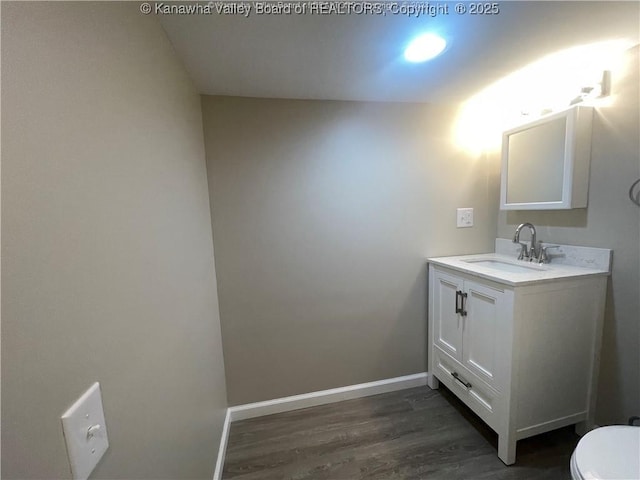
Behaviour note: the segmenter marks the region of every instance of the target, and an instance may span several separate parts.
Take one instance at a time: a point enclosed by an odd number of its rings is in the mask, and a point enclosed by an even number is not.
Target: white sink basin
[[[468,260],[464,260],[465,263],[471,263],[480,266],[511,273],[532,273],[530,272],[546,270],[542,267],[525,265],[513,263],[496,259],[470,259]]]

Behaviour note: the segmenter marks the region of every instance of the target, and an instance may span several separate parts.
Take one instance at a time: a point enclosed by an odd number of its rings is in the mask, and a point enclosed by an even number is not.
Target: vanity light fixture
[[[611,70],[603,70],[601,81],[595,85],[591,86],[582,87],[579,95],[571,100],[570,105],[574,105],[586,101],[603,98],[611,95]]]
[[[439,55],[446,48],[446,41],[441,37],[432,33],[426,33],[417,37],[409,43],[404,52],[404,57],[408,62],[415,63],[423,62],[431,59]]]

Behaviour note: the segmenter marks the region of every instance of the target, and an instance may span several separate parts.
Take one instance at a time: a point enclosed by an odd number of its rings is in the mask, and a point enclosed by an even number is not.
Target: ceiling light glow
[[[408,62],[417,63],[429,60],[440,54],[446,48],[446,41],[440,36],[430,33],[426,33],[413,39],[404,51],[404,57]]]

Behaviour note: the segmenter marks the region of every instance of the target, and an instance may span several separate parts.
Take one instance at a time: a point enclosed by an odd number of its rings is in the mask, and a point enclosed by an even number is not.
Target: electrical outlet
[[[86,480],[106,451],[109,446],[99,383],[95,382],[61,417],[64,436],[66,442],[68,455],[74,480]]]
[[[463,228],[472,227],[474,223],[473,222],[473,208],[457,208],[457,228]]]

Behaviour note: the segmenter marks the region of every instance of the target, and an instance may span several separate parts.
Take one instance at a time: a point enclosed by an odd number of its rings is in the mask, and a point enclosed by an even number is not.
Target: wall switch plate
[[[472,227],[474,223],[473,222],[473,208],[457,208],[457,227],[460,228]]]
[[[86,480],[106,451],[109,446],[99,383],[95,382],[61,417],[68,455],[74,480]]]

